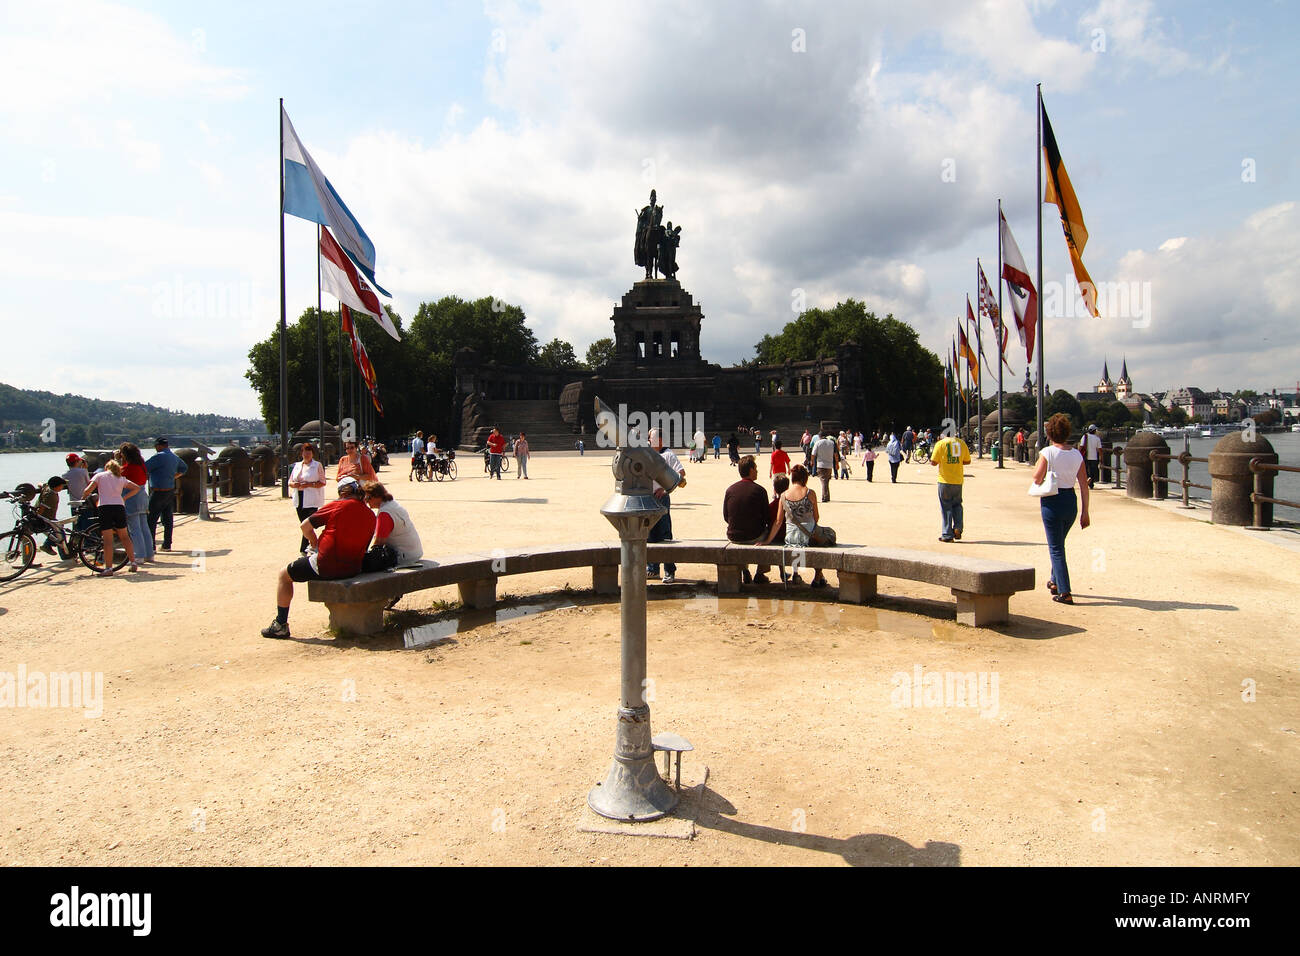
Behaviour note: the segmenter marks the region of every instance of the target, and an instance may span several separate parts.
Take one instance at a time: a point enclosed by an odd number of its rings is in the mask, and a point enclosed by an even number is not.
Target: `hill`
[[[4,444],[19,447],[84,447],[122,440],[139,441],[161,435],[191,434],[214,435],[230,430],[239,433],[265,434],[263,421],[211,414],[178,411],[141,403],[107,401],[68,393],[60,395],[44,391],[19,389],[0,382],[0,437]]]

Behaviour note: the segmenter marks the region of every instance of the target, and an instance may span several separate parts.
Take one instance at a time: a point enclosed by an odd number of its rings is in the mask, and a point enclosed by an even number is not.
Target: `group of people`
[[[486,448],[489,478],[501,479],[503,457],[507,452],[507,447],[516,460],[516,478],[529,479],[527,471],[530,452],[526,434],[522,431],[513,439],[508,439],[498,426],[494,425],[487,439]]]
[[[36,500],[36,513],[51,524],[51,533],[47,534],[41,549],[66,561],[71,558],[62,535],[54,527],[62,493],[66,490],[79,527],[85,528],[93,516],[98,521],[104,544],[105,564],[99,575],[112,576],[118,541],[123,546],[130,572],[140,572],[140,563],[155,561],[158,523],[163,525],[162,551],[171,551],[174,525],[176,478],[186,473],[188,465],[170,450],[168,439],[160,436],[155,443],[155,453],[146,460],[137,444],[125,441],[92,476],[83,457],[74,452],[65,457],[66,473],[50,477],[38,487],[26,482],[14,489],[26,501]]]
[[[418,561],[424,555],[421,541],[411,517],[378,480],[369,459],[354,442],[347,442],[335,476],[337,499],[325,502],[325,489],[330,481],[312,443],[304,443],[289,480],[301,533],[300,556],[278,573],[276,590],[276,619],[261,632],[264,638],[290,638],[288,619],[295,583],[352,577],[364,571],[377,571]]]

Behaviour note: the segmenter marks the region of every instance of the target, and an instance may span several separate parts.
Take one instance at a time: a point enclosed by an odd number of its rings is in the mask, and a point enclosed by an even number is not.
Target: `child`
[[[876,454],[868,444],[865,449],[862,458],[862,462],[866,470],[866,480],[871,483]]]

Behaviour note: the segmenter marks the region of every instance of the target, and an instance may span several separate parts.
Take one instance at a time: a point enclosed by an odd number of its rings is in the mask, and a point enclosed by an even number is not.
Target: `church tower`
[[[1104,360],[1102,380],[1097,385],[1096,392],[1104,394],[1111,394],[1114,390],[1114,383],[1111,381],[1108,370],[1108,362]]]
[[[1116,384],[1116,389],[1115,393],[1118,400],[1122,401],[1133,393],[1133,387],[1127,371],[1126,356],[1124,359],[1120,378]]]

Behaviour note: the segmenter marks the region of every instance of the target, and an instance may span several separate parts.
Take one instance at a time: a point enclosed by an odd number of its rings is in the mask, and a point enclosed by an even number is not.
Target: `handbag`
[[[379,544],[369,550],[362,559],[362,573],[368,573],[382,571],[395,567],[398,562],[398,555],[395,549],[387,544]]]
[[[1029,495],[1035,497],[1044,497],[1055,496],[1059,490],[1056,472],[1050,469],[1045,474],[1043,482],[1039,483],[1031,483],[1028,492]]]

